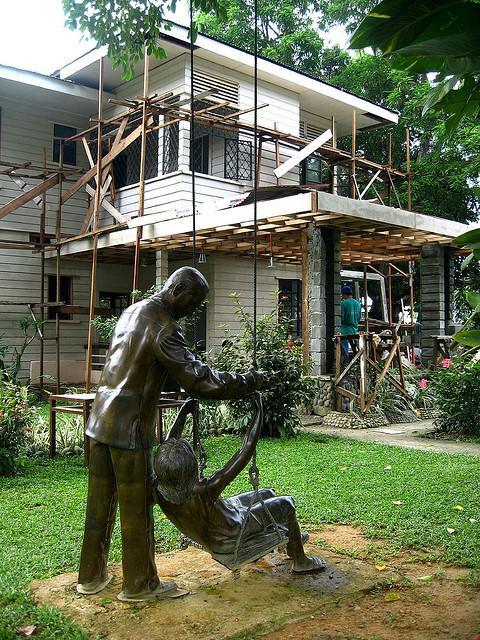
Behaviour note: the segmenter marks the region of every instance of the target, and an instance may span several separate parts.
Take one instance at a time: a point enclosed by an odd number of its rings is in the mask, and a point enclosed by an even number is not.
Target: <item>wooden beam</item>
[[[0,208],[0,219],[20,208],[40,195],[45,193],[50,188],[58,184],[60,174],[52,175],[31,189],[19,196]]]
[[[356,181],[356,113],[355,108],[352,112],[352,126],[351,149],[351,196],[354,200],[356,197],[356,192],[357,188]]]
[[[144,48],[144,63],[143,86],[143,92],[144,100],[142,106],[141,154],[140,159],[139,191],[138,214],[139,218],[143,217],[145,200],[145,168],[147,135],[147,99],[149,87],[149,58],[147,50],[147,46],[145,43]],[[135,252],[133,266],[133,274],[132,291],[138,290],[138,284],[140,264],[140,247],[143,229],[140,225],[136,231]],[[132,296],[132,303],[134,301]]]
[[[98,108],[97,141],[97,164],[90,170],[95,170],[96,178],[96,186],[94,202],[93,225],[93,231],[97,230],[98,226],[99,210],[100,206],[102,181],[102,112],[104,71],[103,58],[99,59]],[[86,364],[86,388],[87,394],[90,390],[91,382],[92,349],[93,347],[93,329],[92,322],[94,317],[96,289],[97,269],[98,235],[95,235],[93,241],[93,249],[91,271],[89,303],[89,315],[87,345]]]
[[[113,145],[111,151],[105,155],[101,164],[105,167],[111,163],[120,153],[137,139],[142,134],[142,125],[140,124],[122,140],[118,141],[118,143]],[[96,165],[92,167],[76,181],[72,187],[63,194],[62,200],[62,204],[69,200],[79,189],[93,178],[97,172]],[[150,116],[149,123],[153,120]]]
[[[386,360],[385,360],[383,368],[376,381],[375,386],[362,412],[365,413],[369,410],[376,396],[378,386],[385,376],[393,360],[396,355],[400,342],[400,338],[397,337]]]
[[[309,144],[295,154],[285,162],[273,171],[276,177],[280,178],[296,166],[303,160],[332,138],[332,133],[330,129],[328,129]]]
[[[102,188],[102,194],[100,203],[103,208],[119,223],[127,223],[127,218],[120,213],[111,203],[106,200],[106,191],[108,190],[109,184],[105,183],[105,184]],[[95,190],[87,184],[86,189],[87,193],[91,196],[95,196]],[[87,226],[88,229],[88,223]]]

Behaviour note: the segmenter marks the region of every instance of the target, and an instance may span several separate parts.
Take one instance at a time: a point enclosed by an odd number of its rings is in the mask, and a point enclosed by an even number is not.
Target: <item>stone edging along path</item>
[[[322,427],[321,418],[314,416],[303,417],[301,430],[308,433],[321,433],[327,435],[338,436],[368,442],[373,442],[433,452],[480,456],[480,444],[467,442],[420,437],[433,431],[433,420],[425,420],[411,423],[393,424],[386,427],[362,429],[343,429],[332,427]]]

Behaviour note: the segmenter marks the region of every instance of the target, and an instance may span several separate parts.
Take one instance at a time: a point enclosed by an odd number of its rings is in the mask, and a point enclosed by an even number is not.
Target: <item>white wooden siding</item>
[[[207,258],[212,264],[213,278],[210,279],[210,287],[214,294],[214,302],[210,301],[211,307],[207,329],[207,344],[209,349],[217,349],[225,337],[225,328],[233,335],[236,335],[240,329],[240,324],[234,313],[234,305],[230,294],[235,291],[238,295],[241,303],[251,314],[253,310],[253,259],[213,255]],[[276,292],[278,288],[278,279],[283,278],[301,279],[301,267],[282,263],[274,263],[274,268],[268,268],[266,260],[259,259],[257,265],[257,312],[258,316],[271,312],[276,304]]]
[[[66,124],[80,130],[89,126],[88,119],[78,115],[43,107],[37,104],[20,102],[0,97],[1,120],[0,141],[0,158],[16,163],[29,162],[43,167],[43,153],[45,148],[48,163],[52,166],[52,154],[54,123]],[[14,229],[38,232],[41,207],[31,202],[0,220],[0,229]],[[78,233],[87,205],[88,199],[85,191],[81,190],[62,207],[62,232],[70,234]],[[54,187],[47,193],[47,210],[46,233],[54,233],[58,196],[58,189]],[[22,193],[13,181],[6,176],[0,176],[0,207]],[[81,144],[77,142],[77,166],[87,166],[86,158]],[[28,185],[35,186],[39,181],[26,180]]]
[[[22,318],[31,317],[27,304],[40,301],[40,288],[41,260],[39,254],[33,254],[27,250],[5,249],[0,251],[0,301],[19,304],[0,305],[0,337],[3,333],[0,343],[9,345],[10,350],[21,345],[23,338],[19,323]],[[85,357],[84,345],[87,337],[87,320],[85,316],[75,315],[71,321],[60,321],[61,347],[61,356],[63,360],[71,360],[84,361]],[[62,260],[60,274],[72,277],[72,305],[88,305],[89,291],[90,267],[88,263]],[[55,334],[55,321],[47,321],[44,327],[45,341],[45,360],[55,360],[55,343],[52,339]],[[28,377],[30,360],[39,360],[40,348],[39,340],[37,338],[26,351],[23,361],[22,376]],[[28,240],[29,233],[1,230],[0,235],[1,239]],[[55,260],[46,260],[45,269],[45,295],[48,296],[48,276],[56,273]],[[5,360],[10,361],[11,351]],[[39,308],[35,313],[40,317]]]

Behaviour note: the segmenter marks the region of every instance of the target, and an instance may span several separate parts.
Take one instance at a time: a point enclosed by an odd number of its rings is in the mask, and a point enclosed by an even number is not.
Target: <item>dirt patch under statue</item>
[[[75,592],[76,574],[71,573],[32,583],[31,592],[39,604],[60,608],[92,635],[111,640],[216,640],[256,638],[306,640],[426,640],[442,638],[473,640],[480,631],[480,592],[466,582],[467,570],[422,563],[403,553],[377,561],[373,560],[382,546],[381,540],[373,542],[362,535],[360,530],[346,526],[328,526],[312,536],[307,552],[323,555],[329,564],[326,573],[312,576],[295,576],[290,573],[289,561],[284,554],[275,553],[241,571],[239,578],[213,561],[205,552],[193,549],[158,555],[157,564],[162,576],[175,579],[180,586],[189,590],[191,594],[178,600],[171,599],[137,605],[118,602],[115,595],[121,590],[121,568],[113,565],[114,580],[104,592],[95,596],[80,596]]]

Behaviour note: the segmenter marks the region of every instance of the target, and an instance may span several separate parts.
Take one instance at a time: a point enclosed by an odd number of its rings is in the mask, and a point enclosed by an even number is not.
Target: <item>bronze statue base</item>
[[[338,601],[355,602],[356,598],[375,586],[379,581],[398,574],[387,569],[380,575],[373,563],[333,553],[314,543],[308,544],[306,551],[309,555],[323,555],[329,566],[322,572],[311,575],[298,575],[291,572],[292,564],[285,554],[273,553],[241,570],[240,580],[234,580],[231,572],[213,560],[209,554],[195,548],[158,555],[155,559],[163,580],[175,579],[181,589],[189,590],[191,595],[176,602],[169,597],[141,603],[119,601],[116,596],[122,589],[122,566],[113,562],[109,568],[114,578],[100,595],[82,596],[75,591],[76,573],[64,574],[34,583],[29,589],[38,604],[62,609],[69,617],[89,631],[92,636],[98,635],[119,640],[168,639],[175,640],[224,640],[234,637],[251,637],[258,628],[271,633],[286,623],[307,618],[319,611],[330,617],[337,614],[331,610]]]
[[[178,598],[189,594],[189,590],[179,589],[177,585],[174,581],[165,581],[160,583],[154,591],[150,591],[132,596],[125,595],[124,591],[122,591],[117,595],[117,599],[123,602],[140,602],[164,599],[165,598]]]

